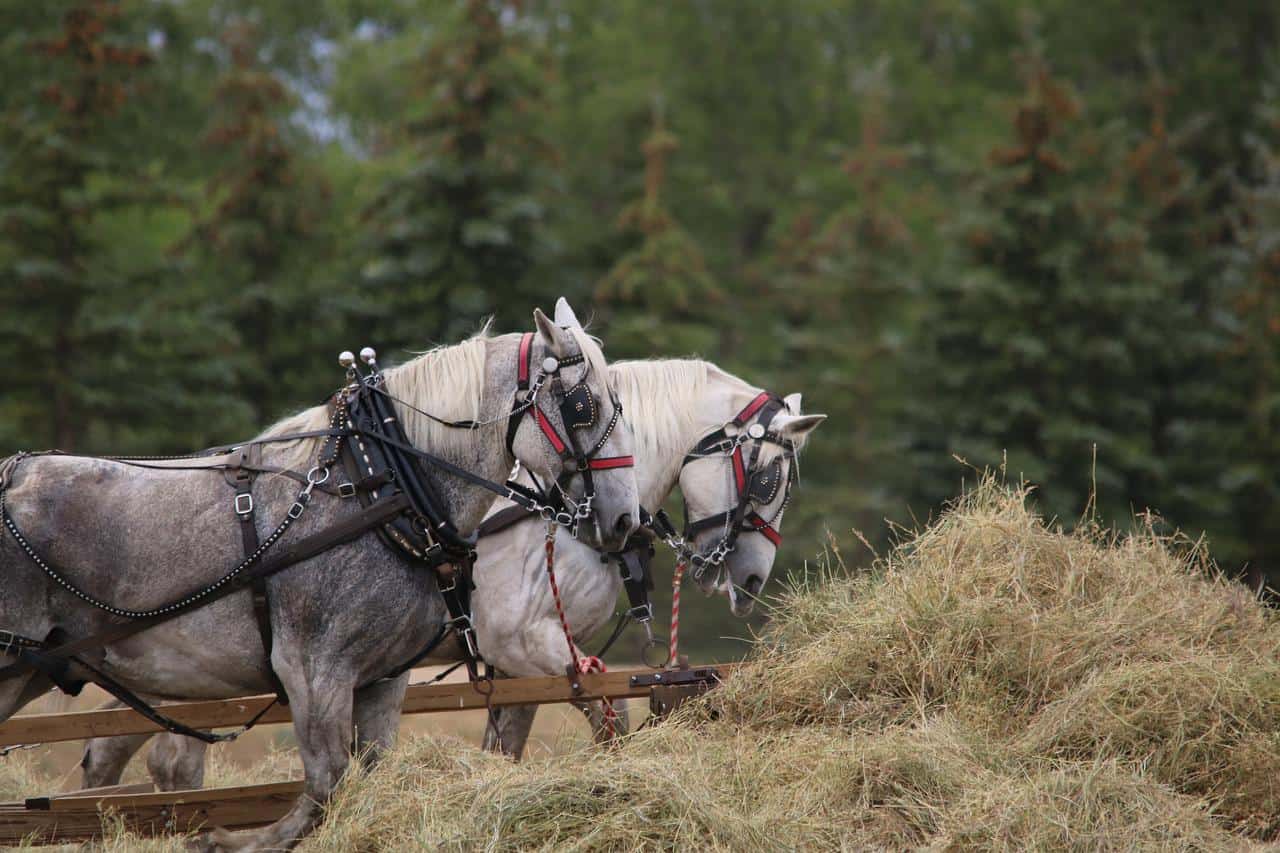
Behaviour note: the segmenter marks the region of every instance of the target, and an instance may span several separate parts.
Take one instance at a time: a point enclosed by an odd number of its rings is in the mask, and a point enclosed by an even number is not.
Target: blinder
[[[563,422],[568,429],[588,429],[596,424],[598,416],[598,408],[596,400],[586,382],[582,381],[569,390],[564,396],[560,404],[560,411]]]
[[[776,497],[782,485],[782,460],[779,456],[763,468],[752,473],[747,492],[747,499],[758,506],[766,506],[772,503]]]

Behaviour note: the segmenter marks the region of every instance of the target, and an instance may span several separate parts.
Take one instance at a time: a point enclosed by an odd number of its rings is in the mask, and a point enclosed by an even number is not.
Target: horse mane
[[[389,394],[437,417],[447,420],[483,420],[485,414],[481,410],[485,390],[487,345],[491,338],[487,324],[476,335],[460,343],[440,346],[419,354],[404,364],[382,370]],[[405,406],[396,404],[407,437],[415,446],[444,456],[459,443],[467,431],[443,426]],[[262,433],[260,438],[326,428],[330,422],[328,403],[301,411],[278,421]],[[273,446],[278,454],[276,464],[304,470],[314,463],[322,439],[305,439]],[[502,431],[506,426],[500,421],[482,428]]]
[[[673,453],[684,454],[696,434],[708,428],[699,418],[701,403],[706,391],[710,363],[697,359],[655,359],[613,362],[609,367],[610,381],[623,404],[624,415],[632,429],[637,454],[644,459],[659,459]]]
[[[718,379],[739,390],[747,398],[753,397],[762,390],[710,362],[699,359],[646,359],[615,362],[609,365],[610,381],[623,403],[625,417],[632,428],[637,453],[644,459],[663,459],[669,454],[684,454],[696,439],[722,425],[724,421],[704,422],[700,420],[701,405],[709,380]],[[802,438],[797,444],[797,453],[803,443]]]

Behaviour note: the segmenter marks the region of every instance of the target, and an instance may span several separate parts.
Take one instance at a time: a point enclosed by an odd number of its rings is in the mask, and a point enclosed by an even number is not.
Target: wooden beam
[[[27,838],[34,837],[45,843],[83,841],[102,836],[103,814],[109,811],[119,816],[131,831],[147,836],[218,826],[234,830],[262,826],[278,820],[290,809],[303,788],[302,781],[191,791],[50,797],[41,799],[47,807],[30,808],[22,804],[0,804],[0,844],[15,845]]]
[[[14,716],[0,726],[0,747],[19,744],[45,743],[161,731],[160,727],[128,708]],[[636,684],[636,676],[653,677],[654,670],[632,669],[582,675],[575,678],[581,691],[574,691],[567,676],[531,677],[493,680],[490,704],[495,707],[510,705],[557,703],[606,697],[617,699],[647,697],[653,684]],[[178,703],[159,706],[163,713],[195,729],[223,728],[244,725],[273,701],[272,695],[245,698]],[[469,682],[410,685],[401,711],[406,714],[429,713],[482,709],[486,707],[486,697]],[[263,724],[290,722],[289,708],[276,705],[268,709],[259,721]],[[722,674],[727,673],[733,665],[723,664],[713,667]]]

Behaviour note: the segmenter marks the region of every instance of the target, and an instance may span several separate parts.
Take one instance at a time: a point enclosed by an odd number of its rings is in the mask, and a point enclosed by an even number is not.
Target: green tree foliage
[[[522,35],[504,23],[504,15],[515,11],[487,0],[463,2],[410,71],[415,98],[401,131],[408,158],[369,210],[366,226],[371,242],[371,257],[363,268],[363,279],[379,308],[379,336],[395,347],[421,346],[424,341],[448,339],[475,328],[478,317],[496,312],[522,320],[535,296],[523,288],[532,269],[549,249],[542,229],[548,213],[534,188],[550,157],[545,142],[529,131],[538,106],[540,73],[537,54]]]
[[[6,304],[0,336],[8,363],[20,366],[5,384],[13,407],[7,425],[25,441],[76,449],[147,431],[149,425],[180,430],[181,415],[202,396],[183,390],[199,372],[182,370],[191,355],[189,344],[173,334],[176,325],[195,322],[199,315],[169,318],[166,294],[157,293],[155,242],[136,255],[122,250],[117,239],[122,229],[139,228],[162,234],[176,223],[171,191],[161,176],[133,156],[128,143],[152,80],[154,55],[142,41],[139,14],[103,0],[53,4],[44,19],[8,38],[12,50],[40,57],[22,92],[11,94],[2,125],[4,166],[0,174],[0,272]]]
[[[217,168],[207,184],[203,213],[179,248],[186,256],[186,267],[207,277],[205,297],[217,303],[228,330],[225,356],[252,408],[252,424],[280,415],[292,400],[280,390],[310,375],[309,364],[325,342],[319,332],[333,333],[333,324],[325,318],[320,262],[327,254],[322,231],[329,195],[325,177],[297,151],[299,141],[285,119],[296,99],[279,77],[259,61],[261,46],[257,27],[241,17],[229,19],[222,37],[227,66],[213,86],[211,123],[202,140]]]
[[[915,241],[891,190],[911,160],[907,149],[889,144],[883,92],[872,92],[863,97],[862,124],[856,144],[839,153],[838,168],[848,185],[848,198],[822,217],[811,206],[795,216],[776,241],[769,264],[758,277],[772,334],[787,345],[780,350],[780,393],[807,388],[816,374],[828,392],[821,404],[841,437],[836,442],[816,442],[805,468],[847,465],[862,475],[834,485],[825,496],[851,511],[858,527],[874,528],[894,508],[898,441],[889,426],[901,397],[895,365],[902,356],[904,306],[919,293],[916,273],[909,261]],[[823,506],[798,507],[792,518],[802,514],[820,524]]]
[[[981,178],[973,213],[963,222],[961,267],[936,281],[935,309],[923,324],[933,340],[930,393],[918,399],[927,438],[916,454],[923,469],[947,478],[946,454],[954,453],[977,465],[999,464],[1006,455],[1010,471],[1042,484],[1042,499],[1054,514],[1074,518],[1094,489],[1108,517],[1122,516],[1131,504],[1146,506],[1167,487],[1167,424],[1157,409],[1160,376],[1170,350],[1168,343],[1190,328],[1179,306],[1179,281],[1153,244],[1141,211],[1134,211],[1123,176],[1108,168],[1120,150],[1108,130],[1089,127],[1078,96],[1050,73],[1043,59],[1027,59],[1027,93],[1015,112],[1013,141],[992,151],[990,172]]]
[[[669,160],[680,147],[676,136],[666,129],[660,102],[655,103],[653,127],[641,147],[644,157],[643,191],[640,197],[624,207],[618,218],[618,226],[635,240],[633,247],[623,253],[595,290],[597,298],[609,311],[609,324],[619,352],[641,357],[660,348],[678,353],[707,352],[715,347],[717,331],[714,318],[725,309],[723,295],[712,279],[698,245],[663,204],[662,190],[667,181]]]
[[[1226,254],[1225,272],[1231,347],[1218,367],[1234,379],[1231,441],[1227,446],[1226,473],[1219,485],[1221,492],[1236,496],[1231,508],[1247,559],[1257,581],[1263,573],[1270,575],[1271,586],[1280,586],[1280,544],[1274,534],[1280,519],[1280,100],[1274,88],[1258,109],[1260,128],[1248,138],[1252,156],[1234,185],[1237,199],[1232,218],[1234,240]]]

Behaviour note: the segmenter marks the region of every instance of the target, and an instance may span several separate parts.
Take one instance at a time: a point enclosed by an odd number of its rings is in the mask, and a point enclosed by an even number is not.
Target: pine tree
[[[909,151],[889,144],[884,91],[878,90],[863,97],[859,141],[842,153],[839,166],[843,201],[823,218],[809,210],[794,218],[778,241],[771,262],[758,277],[769,313],[760,320],[782,346],[776,347],[783,391],[814,386],[815,366],[823,396],[808,403],[831,416],[821,440],[806,455],[806,466],[824,470],[828,465],[846,465],[860,475],[825,486],[812,514],[816,523],[824,505],[840,505],[855,513],[855,525],[861,529],[873,529],[892,510],[887,485],[900,475],[895,437],[887,428],[903,387],[897,367],[902,355],[905,306],[918,291],[911,231],[888,194],[897,175],[909,163]]]
[[[719,331],[711,321],[724,298],[709,272],[697,243],[680,225],[664,203],[662,195],[667,179],[670,160],[679,147],[677,137],[666,128],[661,101],[654,101],[651,130],[641,147],[644,158],[643,189],[641,196],[626,206],[618,216],[618,226],[634,243],[618,259],[596,287],[596,297],[609,313],[610,340],[621,355],[643,356],[658,350],[679,353],[706,353],[714,351]]]
[[[205,149],[218,167],[207,182],[205,212],[179,247],[187,270],[208,280],[205,297],[215,304],[232,331],[227,366],[236,373],[239,389],[252,405],[252,423],[261,423],[300,403],[288,393],[316,362],[317,348],[336,345],[322,333],[332,330],[319,289],[317,269],[326,254],[322,227],[329,194],[322,174],[296,152],[299,144],[286,119],[295,101],[285,84],[259,60],[260,38],[256,26],[240,17],[228,21],[222,36],[228,63],[213,87],[213,118],[204,138]]]
[[[1230,508],[1239,521],[1243,555],[1257,583],[1265,579],[1271,588],[1280,588],[1280,544],[1274,535],[1280,520],[1280,92],[1272,88],[1259,109],[1260,130],[1249,135],[1248,140],[1253,156],[1236,180],[1233,219],[1234,242],[1224,251],[1231,347],[1228,357],[1214,366],[1236,380],[1232,439],[1227,447],[1230,461],[1220,487],[1234,497]]]
[[[413,347],[474,331],[476,318],[490,312],[521,327],[527,324],[527,307],[540,301],[531,291],[530,271],[551,249],[544,228],[548,213],[538,193],[552,156],[536,127],[545,79],[540,55],[527,36],[505,21],[518,19],[518,8],[489,0],[466,0],[411,71],[421,107],[402,127],[407,164],[386,186],[366,214],[371,256],[362,271],[380,313],[378,328],[387,349]]]
[[[17,49],[40,57],[41,78],[29,83],[24,95],[15,96],[0,125],[0,244],[0,280],[6,309],[0,322],[0,335],[9,365],[23,365],[5,378],[6,397],[18,411],[11,421],[23,444],[48,443],[67,449],[82,447],[91,414],[102,405],[87,377],[98,354],[118,345],[119,328],[88,311],[93,295],[121,290],[95,230],[101,216],[130,195],[127,177],[130,167],[113,144],[113,123],[134,97],[151,53],[128,38],[119,6],[104,0],[65,4],[60,26],[53,33],[33,31],[13,35]]]
[[[6,310],[0,317],[0,358],[29,366],[6,381],[6,445],[120,452],[161,452],[201,446],[231,421],[236,408],[216,348],[221,333],[213,310],[166,262],[165,252],[186,225],[179,192],[158,155],[163,146],[138,143],[138,128],[156,125],[150,109],[173,95],[170,79],[154,71],[155,51],[142,45],[151,30],[153,7],[96,0],[65,0],[43,6],[6,40],[6,48],[34,57],[27,86],[9,94],[0,126],[4,164],[0,171],[0,282]]]
[[[1169,300],[1178,298],[1178,283],[1161,254],[1152,247],[1142,216],[1134,216],[1126,190],[1104,166],[1127,141],[1123,126],[1095,129],[1082,125],[1080,99],[1034,53],[1025,60],[1026,94],[1014,117],[1014,143],[995,149],[977,191],[975,209],[964,225],[965,248],[957,268],[936,272],[934,309],[923,322],[933,344],[920,378],[930,380],[916,419],[919,441],[915,457],[923,474],[937,478],[921,484],[931,502],[953,492],[960,473],[947,457],[954,453],[977,465],[999,465],[1007,457],[1010,476],[1024,475],[1039,485],[1047,511],[1068,519],[1078,516],[1096,490],[1104,516],[1123,523],[1133,508],[1149,506],[1168,478],[1159,447],[1164,438],[1150,392],[1155,374],[1184,327],[1169,311]]]

